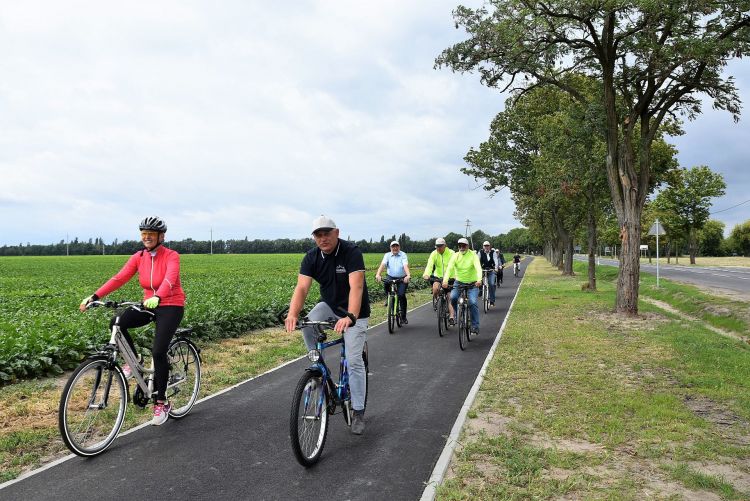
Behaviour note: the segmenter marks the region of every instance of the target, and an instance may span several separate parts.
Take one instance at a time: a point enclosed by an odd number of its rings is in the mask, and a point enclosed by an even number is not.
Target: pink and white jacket
[[[177,252],[160,245],[156,250],[154,255],[146,249],[137,252],[131,256],[121,270],[94,293],[101,298],[123,286],[138,272],[140,284],[144,291],[144,300],[156,295],[160,298],[159,306],[185,306],[185,295],[180,283],[180,258]]]

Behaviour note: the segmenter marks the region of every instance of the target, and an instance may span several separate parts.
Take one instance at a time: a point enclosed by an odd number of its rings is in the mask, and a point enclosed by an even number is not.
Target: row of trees
[[[212,252],[217,254],[290,253],[303,253],[314,246],[314,241],[308,238],[298,239],[258,239],[250,240],[246,239],[232,239],[215,241],[186,239],[167,241],[167,246],[183,254],[207,254]],[[142,242],[135,240],[115,241],[105,245],[102,239],[90,239],[84,242],[76,238],[70,242],[61,241],[56,244],[41,245],[33,244],[0,247],[0,256],[82,255],[107,254],[129,255],[143,248]],[[505,234],[493,236],[478,230],[471,234],[472,241],[478,246],[485,240],[491,241],[494,247],[499,248],[506,252],[538,252],[542,249],[539,241],[535,240],[527,228],[516,228]],[[391,241],[398,240],[404,252],[431,252],[434,248],[434,238],[423,240],[415,240],[403,233],[386,238],[383,234],[379,240],[360,240],[356,242],[363,252],[387,252]],[[465,235],[452,232],[444,236],[449,247],[456,248],[458,239]]]
[[[731,0],[706,2],[609,0],[489,0],[479,10],[460,6],[454,12],[456,27],[464,29],[469,37],[442,52],[435,65],[461,72],[478,72],[484,84],[510,94],[505,110],[492,121],[490,139],[467,153],[465,173],[484,181],[486,190],[495,191],[508,186],[516,203],[520,220],[544,243],[546,256],[572,274],[573,238],[585,224],[589,251],[589,288],[594,289],[594,256],[599,221],[616,219],[620,254],[615,311],[634,315],[638,312],[639,254],[646,204],[658,185],[688,175],[676,165],[674,148],[665,141],[665,136],[682,134],[679,117],[695,118],[701,111],[701,94],[712,98],[714,107],[728,111],[738,120],[741,104],[733,78],[722,75],[727,62],[750,49],[750,19],[746,2]],[[681,228],[695,250],[696,225]],[[678,198],[653,203],[655,207],[675,209]]]

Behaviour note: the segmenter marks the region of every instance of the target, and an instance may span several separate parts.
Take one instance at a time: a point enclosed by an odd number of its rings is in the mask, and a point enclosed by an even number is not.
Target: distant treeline
[[[207,254],[212,252],[218,254],[303,253],[315,245],[311,238],[295,239],[244,239],[217,240],[213,241],[188,239],[167,241],[166,245],[182,254]],[[106,245],[101,238],[89,239],[85,241],[76,238],[69,242],[62,240],[55,244],[23,244],[0,247],[0,256],[40,256],[109,254],[126,255],[131,254],[143,248],[142,242],[135,240],[114,241]],[[478,249],[486,239],[495,247],[506,252],[529,252],[541,250],[541,245],[531,237],[526,228],[516,228],[505,234],[491,236],[479,230],[470,235],[474,248]],[[398,240],[404,252],[431,252],[434,248],[434,238],[423,240],[414,240],[403,233],[387,237],[383,234],[379,240],[360,240],[354,242],[365,252],[387,252],[391,241]],[[452,232],[444,236],[449,247],[456,248],[458,239],[464,235]],[[340,235],[348,240],[352,238]]]

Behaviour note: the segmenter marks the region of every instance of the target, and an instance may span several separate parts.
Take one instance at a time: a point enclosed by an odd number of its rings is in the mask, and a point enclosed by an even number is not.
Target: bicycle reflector
[[[312,362],[317,362],[320,358],[320,352],[316,349],[314,349],[309,351],[307,355],[308,359]]]

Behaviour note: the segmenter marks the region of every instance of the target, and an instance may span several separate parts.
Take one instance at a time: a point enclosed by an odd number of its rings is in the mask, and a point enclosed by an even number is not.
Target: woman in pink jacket
[[[88,302],[100,299],[127,283],[138,272],[140,284],[144,291],[144,299],[143,304],[146,308],[154,310],[155,316],[133,310],[125,310],[120,319],[120,326],[125,338],[135,353],[135,346],[127,329],[133,327],[141,327],[153,320],[157,326],[152,348],[152,354],[154,362],[154,387],[156,393],[152,424],[160,425],[167,421],[170,405],[165,396],[169,367],[167,353],[168,346],[180,323],[184,313],[185,296],[180,281],[180,262],[178,253],[163,246],[167,227],[165,222],[157,216],[144,218],[140,223],[141,239],[145,248],[131,256],[121,270],[94,293],[82,301],[80,308],[83,312]],[[126,364],[123,368],[126,376],[130,377],[130,368]]]

